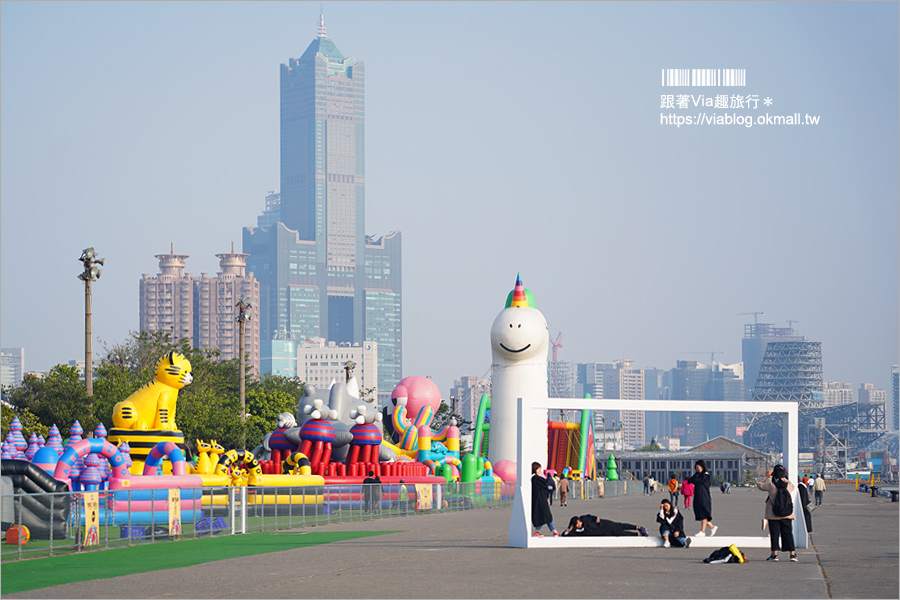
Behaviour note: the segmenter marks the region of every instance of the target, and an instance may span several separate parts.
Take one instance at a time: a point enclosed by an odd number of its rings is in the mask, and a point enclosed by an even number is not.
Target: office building
[[[850,383],[834,382],[825,382],[823,385],[823,406],[826,408],[844,405],[852,403],[854,400],[853,390]]]
[[[309,338],[300,343],[297,352],[297,376],[307,384],[320,389],[327,389],[332,383],[346,381],[348,362],[351,363],[351,375],[356,377],[359,387],[361,399],[373,404],[377,402],[375,388],[378,377],[378,344],[368,340],[360,344],[352,344],[348,342],[337,343],[320,338]]]
[[[892,368],[891,378],[892,384],[892,399],[888,406],[888,428],[895,431],[900,430],[900,366],[894,365]]]
[[[10,347],[0,349],[0,386],[4,387],[9,386],[19,386],[22,382],[25,372],[25,348],[21,347]]]
[[[298,342],[295,336],[288,331],[276,332],[272,340],[261,341],[260,356],[260,373],[292,378],[297,376],[297,352]]]
[[[248,265],[260,282],[260,326],[264,345],[275,340],[276,332],[288,332],[300,340],[320,337],[338,344],[377,342],[379,351],[377,391],[383,403],[401,377],[402,356],[401,235],[396,231],[382,237],[365,236],[365,108],[364,104],[365,68],[355,57],[346,57],[327,36],[322,16],[317,36],[301,56],[281,66],[280,97],[281,147],[281,197],[266,196],[266,209],[255,228],[243,229],[243,251],[250,255]],[[270,357],[278,353],[271,344],[262,353]]]
[[[633,368],[633,361],[624,359],[615,362],[615,369],[602,371],[603,375],[603,398],[620,399],[644,399],[644,374],[642,370]],[[606,410],[597,412],[603,412],[607,420],[607,428],[611,420],[621,423],[625,446],[640,449],[644,444],[645,435],[644,426],[644,412],[637,410],[626,410],[614,411]]]
[[[465,376],[458,379],[455,379],[449,395],[451,399],[451,407],[455,403],[455,412],[461,417],[469,422],[473,429],[475,425],[482,395],[490,395],[490,380],[472,376]]]
[[[887,394],[885,390],[876,389],[873,383],[862,383],[858,391],[858,400],[859,404],[882,404],[887,402]]]

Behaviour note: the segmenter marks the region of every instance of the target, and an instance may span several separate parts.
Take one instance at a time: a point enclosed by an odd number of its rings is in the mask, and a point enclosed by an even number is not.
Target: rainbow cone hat
[[[517,273],[517,278],[511,302],[509,307],[527,307],[528,305],[524,286],[520,274]]]

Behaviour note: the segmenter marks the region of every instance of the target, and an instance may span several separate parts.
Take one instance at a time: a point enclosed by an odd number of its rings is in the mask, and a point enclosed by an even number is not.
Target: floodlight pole
[[[83,263],[84,269],[77,277],[85,283],[85,363],[84,367],[85,385],[85,391],[88,398],[89,416],[93,418],[92,391],[92,318],[91,295],[91,283],[100,277],[101,269],[95,265],[104,265],[104,258],[96,258],[97,254],[92,246],[83,250],[81,256],[78,260]]]
[[[241,420],[242,426],[246,423],[245,382],[245,366],[244,343],[245,325],[246,321],[250,320],[251,316],[249,311],[253,303],[246,298],[242,298],[236,305],[238,309],[238,315],[237,319],[239,326],[239,357],[240,355],[239,389],[241,408]],[[245,433],[242,427],[242,432],[241,436],[243,445],[245,438]]]

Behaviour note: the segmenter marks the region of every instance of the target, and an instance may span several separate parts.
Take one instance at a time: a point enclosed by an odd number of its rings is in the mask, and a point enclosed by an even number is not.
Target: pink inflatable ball
[[[515,462],[504,459],[493,463],[493,474],[505,482],[517,482],[517,467]]]
[[[430,379],[420,376],[409,376],[401,380],[392,392],[391,399],[407,397],[407,416],[410,420],[414,420],[422,408],[428,406],[436,413],[440,406],[441,396],[438,386]]]
[[[34,455],[32,462],[34,464],[52,476],[54,472],[60,457],[53,448],[46,446],[39,449]]]
[[[40,447],[38,443],[38,437],[36,433],[32,433],[29,439],[28,445],[25,454],[26,460],[31,461],[36,453]]]

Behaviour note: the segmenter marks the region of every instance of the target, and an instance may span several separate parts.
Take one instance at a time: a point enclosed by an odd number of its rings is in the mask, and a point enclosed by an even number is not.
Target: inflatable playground
[[[416,509],[420,493],[434,500],[439,508],[456,505],[468,507],[488,499],[511,499],[516,489],[516,398],[528,394],[547,395],[548,327],[519,276],[491,330],[493,396],[482,396],[475,421],[473,451],[460,455],[460,431],[454,418],[438,429],[433,420],[442,400],[437,386],[427,377],[412,376],[402,379],[393,390],[390,403],[380,411],[360,399],[358,381],[348,372],[346,381],[334,381],[326,390],[307,385],[295,413],[282,413],[260,445],[253,449],[225,449],[214,440],[198,440],[192,453],[175,422],[178,391],[193,380],[188,359],[172,351],[159,360],[153,380],[113,407],[113,427],[108,431],[101,423],[88,439],[76,420],[65,441],[54,424],[46,441],[34,433],[26,443],[19,420],[15,418],[2,445],[3,494],[16,494],[22,501],[3,504],[2,530],[21,524],[27,527],[32,538],[62,537],[85,524],[86,511],[74,511],[65,494],[98,492],[97,521],[106,525],[146,525],[172,522],[172,510],[179,511],[180,523],[192,523],[226,514],[238,488],[242,499],[263,515],[276,514],[285,504],[323,515],[345,510],[396,507],[401,500]],[[576,478],[595,479],[593,423],[592,411],[584,410],[571,422],[547,422],[547,470]],[[365,484],[370,472],[380,480],[381,494],[370,494]]]

